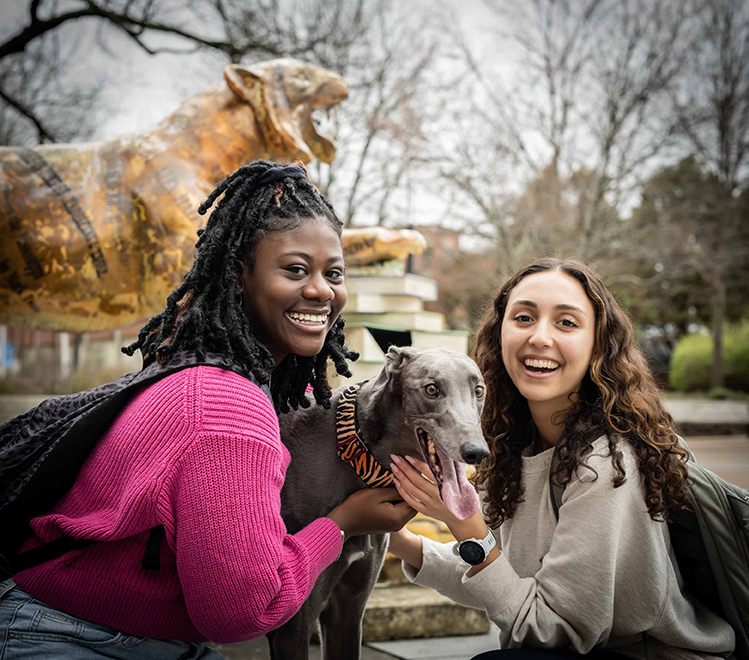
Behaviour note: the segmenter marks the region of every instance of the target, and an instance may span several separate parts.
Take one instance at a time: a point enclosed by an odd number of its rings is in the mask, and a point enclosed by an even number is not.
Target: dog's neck
[[[362,440],[375,457],[386,467],[391,463],[390,454],[395,451],[394,441],[402,435],[405,421],[402,404],[400,396],[393,392],[384,373],[362,385],[357,402],[357,417]]]

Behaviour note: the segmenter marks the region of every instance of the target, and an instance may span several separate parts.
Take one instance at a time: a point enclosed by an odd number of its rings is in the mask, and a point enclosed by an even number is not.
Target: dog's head
[[[478,498],[474,488],[467,480],[464,463],[477,464],[489,456],[489,449],[482,432],[481,421],[485,395],[485,386],[481,373],[473,360],[463,354],[440,348],[425,350],[402,347],[391,347],[386,356],[385,372],[388,385],[402,402],[406,425],[413,434],[439,488],[443,501],[453,514],[462,519],[470,517],[478,508]]]
[[[224,71],[226,81],[231,89],[243,100],[251,106],[266,143],[277,151],[287,154],[289,159],[300,159],[308,163],[314,156],[324,162],[331,162],[335,154],[335,146],[330,138],[320,133],[313,118],[313,111],[326,110],[348,98],[348,87],[342,77],[323,68],[291,59],[278,59],[250,66],[234,65],[227,66]]]

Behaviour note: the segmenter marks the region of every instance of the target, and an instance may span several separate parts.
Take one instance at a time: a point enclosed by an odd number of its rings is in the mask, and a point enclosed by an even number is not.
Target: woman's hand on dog
[[[422,514],[444,522],[450,527],[459,521],[447,508],[440,497],[439,491],[435,483],[425,475],[431,475],[430,467],[424,462],[410,457],[402,457],[391,455],[393,462],[390,467],[395,476],[395,485],[398,492],[405,502]]]
[[[429,467],[426,463],[410,457],[399,457],[392,455],[393,463],[391,467],[396,477],[396,487],[403,500],[419,512],[432,518],[445,522],[457,541],[473,538],[483,539],[488,533],[488,529],[480,510],[466,520],[460,520],[450,512],[442,501],[437,486],[424,474],[431,474]],[[391,551],[419,570],[422,563],[422,548],[420,539],[414,539],[414,535],[404,529],[399,535],[391,535]],[[485,562],[477,566],[472,566],[466,574],[471,577],[498,558],[501,554],[499,548],[495,546],[490,552]]]
[[[333,520],[344,532],[346,537],[366,534],[391,532],[400,530],[417,512],[402,499],[395,487],[388,488],[369,488],[358,491],[349,496],[342,504],[332,510],[327,517]]]

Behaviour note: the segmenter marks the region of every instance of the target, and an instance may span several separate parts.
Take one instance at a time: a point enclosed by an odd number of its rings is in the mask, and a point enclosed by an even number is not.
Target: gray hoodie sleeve
[[[422,568],[418,571],[412,566],[403,561],[402,566],[405,576],[413,583],[432,588],[459,604],[478,609],[485,609],[485,605],[462,584],[462,580],[469,567],[456,556],[452,550],[456,543],[440,543],[422,536],[422,543],[423,563]]]

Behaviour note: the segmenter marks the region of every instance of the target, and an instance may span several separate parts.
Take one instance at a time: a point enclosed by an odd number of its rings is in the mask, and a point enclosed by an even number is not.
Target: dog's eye
[[[426,385],[424,389],[426,394],[431,397],[436,397],[439,393],[439,388],[433,383],[429,383],[431,384]]]
[[[476,386],[475,391],[476,397],[479,399],[483,398],[485,393],[485,388],[482,386]]]

